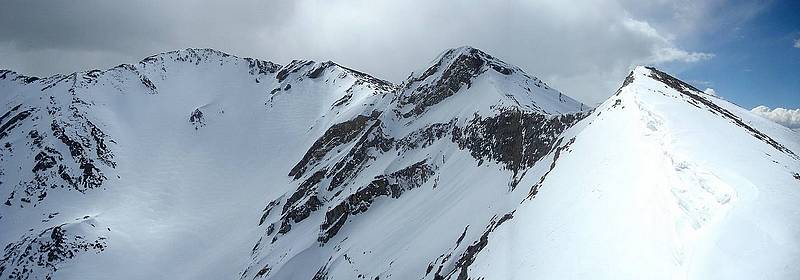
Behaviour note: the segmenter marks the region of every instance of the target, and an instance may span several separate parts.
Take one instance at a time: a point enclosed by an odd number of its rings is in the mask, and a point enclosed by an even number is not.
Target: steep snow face
[[[800,149],[796,135],[786,129],[755,116],[745,110],[714,96],[708,95],[658,70],[638,66],[618,92],[562,137],[570,140],[556,149],[547,172],[524,178],[519,185],[534,185],[538,190],[534,199],[526,200],[517,208],[513,219],[494,230],[466,273],[472,278],[522,279],[534,276],[546,279],[793,279],[800,277],[800,271],[795,264],[800,260],[800,223],[798,219],[800,191],[800,163],[796,154]]]
[[[406,279],[434,275],[430,270],[444,252],[454,252],[453,243],[460,233],[461,239],[477,237],[481,229],[466,230],[470,224],[483,226],[506,212],[505,201],[527,171],[551,150],[562,132],[587,114],[578,111],[582,105],[564,96],[557,103],[558,93],[518,69],[475,49],[461,48],[448,51],[421,76],[412,75],[395,93],[375,101],[379,106],[366,107],[362,113],[333,125],[313,143],[303,157],[288,174],[293,178],[292,190],[266,204],[259,222],[264,234],[252,250],[252,262],[242,274],[242,279],[266,278],[275,279],[324,279],[387,278]],[[510,92],[506,90],[523,85],[540,88]]]
[[[793,279],[800,276],[797,267],[800,230],[796,217],[800,183],[798,135],[654,69],[640,67],[633,71],[617,94],[592,111],[516,68],[474,48],[464,47],[445,51],[434,63],[398,86],[331,62],[293,61],[284,66],[209,50],[190,49],[154,55],[136,64],[40,79],[0,71],[4,115],[0,116],[0,195],[9,202],[0,207],[1,276],[15,279],[161,279],[477,279],[650,278],[661,279],[754,278]]]
[[[107,278],[110,274],[135,279],[174,277],[221,279],[237,275],[247,264],[248,252],[258,237],[254,232],[264,202],[287,190],[288,184],[287,172],[312,142],[337,118],[362,111],[366,99],[387,94],[395,87],[389,83],[331,63],[296,61],[284,67],[264,61],[240,58],[211,50],[187,49],[149,57],[134,65],[122,65],[106,71],[91,71],[40,79],[19,76],[11,72],[3,72],[1,82],[3,107],[0,164],[0,196],[4,203],[0,209],[0,242],[6,249],[0,260],[0,276],[21,279]]]
[[[428,114],[448,117],[442,121],[403,116],[398,109],[413,104],[398,101],[406,92],[387,82],[331,62],[293,61],[285,66],[204,49],[189,49],[150,56],[137,64],[38,79],[4,71],[0,79],[5,109],[2,119],[2,194],[6,201],[0,212],[0,242],[6,245],[0,263],[0,275],[18,279],[57,278],[104,278],[111,274],[124,278],[260,278],[313,277],[316,273],[356,277],[358,271],[336,264],[363,248],[361,258],[367,258],[366,250],[392,255],[381,247],[396,236],[419,230],[414,220],[429,217],[431,207],[421,207],[413,214],[398,216],[397,221],[380,217],[394,207],[446,203],[468,206],[447,196],[464,193],[487,204],[517,185],[513,182],[550,149],[557,135],[582,115],[576,114],[557,116],[527,110],[533,106],[550,109],[548,104],[527,103],[523,106],[501,91],[505,82],[485,73],[490,65],[506,67],[517,84],[544,86],[540,81],[475,49],[452,50],[480,56],[481,70],[455,67],[447,72],[458,80],[439,79],[450,87],[429,88],[430,95],[453,89],[457,94],[424,111]],[[444,181],[442,191],[428,195],[442,176],[456,178],[469,169],[483,170],[472,175],[484,181],[479,191],[458,187],[468,181]],[[446,112],[466,103],[462,96],[500,96],[496,107],[484,100],[482,114]],[[478,208],[474,217],[449,210],[440,219],[457,218],[458,226],[491,218]],[[420,258],[399,265],[398,275],[414,276],[427,260]],[[370,275],[390,275],[391,258],[378,258]],[[388,222],[395,224],[392,235],[362,230]],[[473,85],[492,80],[499,86],[478,89]],[[517,100],[549,92],[514,93]],[[440,238],[432,225],[428,236]],[[411,241],[424,244],[424,234]],[[449,225],[444,223],[437,228],[443,232]],[[489,191],[498,195],[479,197]],[[351,224],[363,220],[359,228]],[[358,246],[345,251],[342,246]]]

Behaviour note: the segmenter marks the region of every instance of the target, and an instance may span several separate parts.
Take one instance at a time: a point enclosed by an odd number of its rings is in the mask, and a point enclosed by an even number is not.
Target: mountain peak
[[[704,92],[689,84],[653,67],[642,67],[650,72],[648,76],[649,77],[656,80],[661,82],[680,92],[684,92],[690,90],[694,92],[700,93]]]
[[[217,63],[221,64],[230,63],[235,63],[243,61],[249,64],[251,69],[254,69],[263,74],[267,73],[271,73],[281,67],[281,65],[268,61],[246,57],[240,57],[217,50],[209,48],[185,48],[187,49],[169,51],[149,56],[141,60],[138,64],[145,67],[162,63],[166,61],[174,61],[192,63],[199,65],[202,63]]]
[[[115,274],[121,279],[187,278],[194,279],[524,279],[534,275],[543,279],[616,278],[654,279],[764,278],[798,279],[792,257],[799,251],[791,242],[799,236],[800,156],[797,134],[724,100],[701,94],[696,88],[652,67],[635,67],[616,95],[592,111],[515,67],[469,46],[444,51],[429,70],[415,74],[401,88],[332,62],[297,60],[282,66],[208,49],[187,49],[163,53],[133,64],[124,64],[107,71],[93,70],[37,80],[0,69],[0,260],[0,279],[83,279]],[[571,257],[582,260],[578,267],[561,261]]]
[[[625,79],[621,87],[618,89],[617,94],[621,92],[623,88],[634,85],[639,86],[643,86],[651,89],[661,87],[666,87],[674,90],[684,95],[693,95],[719,98],[719,97],[708,94],[692,85],[652,66],[636,66]]]
[[[547,114],[581,111],[585,107],[579,102],[551,88],[539,79],[529,75],[517,67],[506,63],[478,49],[466,46],[446,50],[438,56],[434,63],[421,73],[414,73],[402,84],[399,104],[405,108],[400,110],[404,117],[417,116],[423,113],[429,107],[440,103],[446,99],[451,100],[451,96],[466,96],[470,100],[456,101],[461,111],[467,104],[476,112],[498,107],[518,107]]]
[[[744,120],[736,111],[740,109],[718,97],[704,92],[689,84],[652,66],[637,66],[630,73],[617,93],[605,102],[606,106],[613,108],[624,103],[625,96],[633,96],[637,99],[648,99],[662,96],[672,98],[669,100],[677,100],[681,102],[673,102],[674,106],[692,107],[729,121],[742,129],[757,139],[767,144],[777,150],[793,158],[799,158],[795,152],[768,134],[764,133],[750,123]]]
[[[462,52],[477,52],[486,53],[476,48],[469,45],[464,45],[462,46],[461,46],[449,49],[444,52],[448,52],[451,51]]]
[[[192,56],[197,57],[224,57],[222,58],[230,57],[239,58],[235,56],[228,54],[224,52],[209,48],[187,48],[185,49],[181,49],[164,52],[152,55],[145,58],[140,61],[140,63],[144,62],[145,63],[156,60],[167,59],[176,59],[176,58]]]
[[[437,57],[437,60],[449,60],[451,61],[465,56],[479,58],[483,60],[494,60],[494,57],[483,51],[479,49],[469,46],[462,46],[460,47],[452,48],[445,51]]]

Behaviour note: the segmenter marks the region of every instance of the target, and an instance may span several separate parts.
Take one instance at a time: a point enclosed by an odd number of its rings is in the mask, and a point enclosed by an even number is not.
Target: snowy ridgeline
[[[428,66],[397,85],[330,62],[294,61],[284,66],[207,49],[188,49],[151,56],[136,64],[45,78],[30,77],[0,70],[0,180],[0,279],[381,279],[800,279],[800,154],[798,134],[652,68],[637,67],[610,98],[597,108],[588,108],[519,69],[479,50],[464,47],[445,51]]]

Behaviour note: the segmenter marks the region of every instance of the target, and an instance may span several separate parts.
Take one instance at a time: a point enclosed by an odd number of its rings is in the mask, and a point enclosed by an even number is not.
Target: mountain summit
[[[448,50],[441,54],[430,67],[420,74],[414,73],[403,84],[399,99],[400,105],[414,104],[407,107],[402,115],[406,117],[423,113],[427,107],[446,99],[466,100],[458,104],[460,109],[469,113],[487,110],[493,106],[516,107],[545,114],[564,113],[581,111],[585,106],[553,89],[537,78],[529,76],[521,70],[477,49],[468,46]]]
[[[398,85],[331,62],[296,60],[284,65],[230,55],[210,49],[187,49],[154,55],[134,64],[44,78],[26,77],[11,71],[0,71],[0,214],[0,279],[529,279],[676,279],[794,279],[799,277],[800,235],[800,142],[797,134],[653,68],[635,67],[617,92],[597,108],[589,108],[517,68],[479,50],[463,47],[445,51],[431,64]]]

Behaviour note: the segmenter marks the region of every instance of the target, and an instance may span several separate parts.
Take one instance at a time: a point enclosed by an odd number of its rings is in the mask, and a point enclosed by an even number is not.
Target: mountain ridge
[[[794,152],[800,149],[796,136],[722,99],[710,96],[655,68],[635,67],[618,91],[597,108],[588,108],[515,67],[472,47],[448,49],[421,73],[412,73],[405,83],[394,84],[331,62],[296,60],[286,65],[244,59],[211,50],[173,51],[143,59],[142,67],[119,66],[105,71],[76,73],[24,83],[26,78],[3,78],[23,83],[1,83],[5,112],[0,119],[0,197],[8,202],[0,207],[1,275],[16,279],[102,279],[114,274],[122,278],[253,279],[408,279],[527,278],[534,274],[543,278],[642,278],[657,279],[767,276],[776,280],[800,275],[788,266],[799,251],[790,237],[800,233],[800,227],[791,214],[797,207],[800,162]],[[739,246],[748,249],[735,257],[726,256]],[[762,252],[757,262],[749,252]]]

